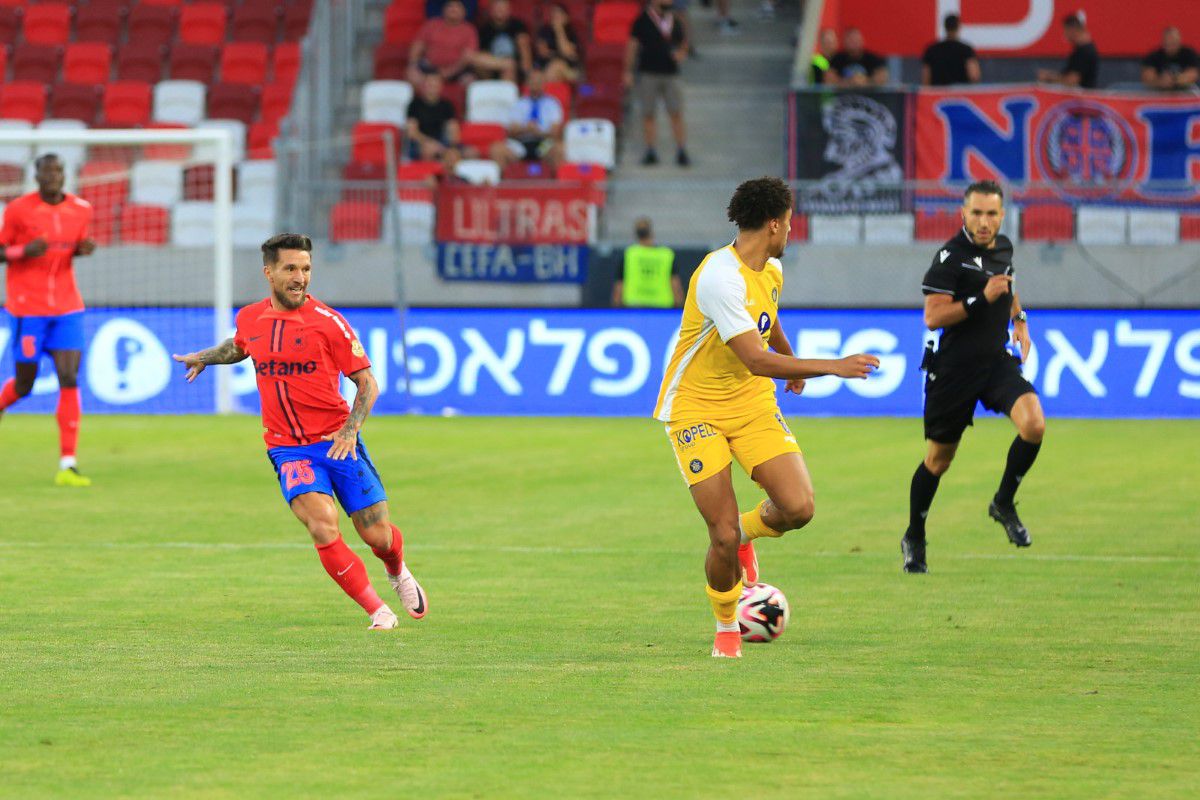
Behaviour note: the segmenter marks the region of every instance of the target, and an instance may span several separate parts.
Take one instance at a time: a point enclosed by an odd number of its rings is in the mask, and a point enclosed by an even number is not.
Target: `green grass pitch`
[[[791,419],[816,481],[818,514],[809,528],[759,546],[763,578],[783,589],[792,603],[791,628],[773,645],[748,645],[740,663],[709,658],[712,622],[703,591],[704,533],[659,426],[648,420],[375,418],[365,437],[390,491],[393,516],[408,536],[408,560],[430,594],[431,615],[391,633],[367,633],[365,615],[327,579],[302,529],[281,502],[254,418],[85,418],[81,456],[96,485],[84,491],[53,487],[57,439],[51,418],[8,414],[0,431],[0,797],[242,798],[273,797],[828,798],[1181,798],[1200,787],[1200,496],[1198,422],[1051,421],[1042,455],[1018,497],[1035,545],[1018,553],[985,513],[1012,433],[1005,420],[985,419],[969,432],[930,515],[929,576],[901,575],[898,542],[905,525],[908,481],[923,450],[919,420]],[[381,594],[387,589],[379,562],[358,542]],[[743,508],[760,496],[739,473]]]

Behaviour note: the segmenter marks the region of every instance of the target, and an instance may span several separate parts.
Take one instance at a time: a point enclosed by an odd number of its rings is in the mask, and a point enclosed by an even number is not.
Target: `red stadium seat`
[[[614,93],[597,93],[585,94],[581,88],[580,96],[575,106],[575,113],[578,118],[600,118],[609,120],[619,127],[623,117],[624,101],[621,95]]]
[[[180,16],[180,41],[193,44],[219,45],[224,42],[228,12],[223,3],[202,2],[183,6]]]
[[[283,25],[284,33],[284,39],[290,42],[294,42],[304,38],[308,31],[312,7],[312,0],[289,0],[284,5]]]
[[[342,177],[346,184],[342,186],[341,200],[346,201],[357,201],[381,204],[386,202],[387,195],[385,167],[377,163],[351,161],[343,168]]]
[[[162,44],[130,42],[122,46],[117,55],[117,76],[119,80],[137,80],[152,83],[158,82],[162,76],[162,67],[166,51]]]
[[[146,160],[182,161],[190,159],[192,155],[192,145],[179,144],[157,143],[143,146],[142,157]],[[187,130],[189,126],[179,123],[159,122],[149,122],[144,127],[148,130]]]
[[[17,37],[18,32],[20,28],[21,14],[19,9],[5,6],[0,6],[0,42],[13,42]]]
[[[67,82],[101,84],[108,82],[111,70],[112,50],[108,44],[91,42],[75,42],[66,47],[63,65],[63,79]]]
[[[26,42],[32,44],[63,45],[70,39],[71,7],[64,3],[54,3],[26,7],[24,14],[23,34]]]
[[[119,41],[122,24],[128,13],[128,4],[123,0],[92,0],[86,5],[80,6],[76,9],[75,30],[76,41],[104,43],[114,47]]]
[[[460,127],[460,141],[463,146],[473,148],[480,153],[483,157],[487,157],[490,147],[497,142],[504,140],[507,136],[504,127],[498,124],[463,122]]]
[[[607,173],[603,166],[597,164],[577,163],[568,162],[559,165],[556,176],[559,180],[587,183],[595,183],[604,182],[607,177]]]
[[[180,43],[173,48],[170,58],[170,77],[175,80],[195,80],[207,85],[213,82],[219,53],[218,47],[212,45]]]
[[[1180,214],[1180,241],[1193,241],[1200,240],[1200,214]]]
[[[20,164],[0,163],[0,202],[8,203],[25,193],[24,186],[24,176],[25,166]]]
[[[260,118],[264,121],[277,122],[287,116],[290,110],[294,89],[292,84],[271,83],[263,87],[261,102]]]
[[[152,85],[148,82],[129,80],[120,80],[108,84],[105,88],[103,104],[103,119],[106,125],[124,127],[144,126],[150,120],[152,104]]]
[[[8,48],[0,45],[0,76],[7,76],[8,56]]]
[[[282,42],[275,45],[272,56],[272,79],[274,83],[293,85],[298,77],[302,66],[302,55],[300,46],[298,42]]]
[[[46,87],[44,83],[33,81],[14,80],[4,85],[0,100],[0,118],[26,120],[35,124],[45,118],[46,104]]]
[[[634,21],[641,13],[641,6],[633,2],[605,2],[596,6],[593,18],[593,40],[598,43],[615,43],[624,44],[629,40],[631,28]]]
[[[458,81],[450,83],[446,83],[443,88],[442,96],[454,106],[457,118],[462,119],[464,115],[466,100],[467,84]]]
[[[374,203],[358,201],[340,201],[333,206],[330,213],[329,238],[334,242],[370,240],[379,240],[382,228],[382,213],[381,206]]]
[[[169,240],[169,209],[163,206],[129,203],[123,207],[120,218],[120,238],[123,243],[162,245]]]
[[[234,10],[231,28],[232,40],[239,42],[255,42],[268,44],[276,41],[279,27],[280,13],[279,6],[272,0],[268,2],[253,2],[253,0],[246,0]]]
[[[213,201],[215,194],[215,168],[213,164],[201,164],[183,168],[183,187],[182,200]],[[233,174],[236,181],[236,169]]]
[[[270,159],[274,157],[273,141],[278,135],[278,122],[264,120],[250,125],[247,134],[247,148],[246,157],[251,160],[260,159]]]
[[[23,43],[15,47],[12,58],[12,76],[14,80],[34,81],[46,84],[52,84],[57,80],[62,54],[61,46]]]
[[[128,41],[142,45],[152,44],[165,45],[174,37],[178,13],[175,7],[149,5],[143,2],[133,7],[130,16]]]
[[[792,215],[791,222],[791,228],[789,234],[789,241],[807,241],[809,237],[809,219],[807,214],[797,212]]]
[[[80,168],[78,182],[78,194],[92,204],[95,214],[99,215],[103,212],[115,212],[125,203],[129,189],[129,164],[119,161],[89,161]]]
[[[390,44],[382,41],[375,51],[373,77],[377,80],[407,80],[409,44]]]
[[[445,173],[444,165],[440,162],[434,161],[412,161],[399,165],[396,178],[399,183],[399,200],[407,202],[432,202],[434,198],[434,190],[438,181]]]
[[[398,158],[401,141],[400,129],[392,124],[373,122],[357,122],[352,128],[352,161],[375,163],[382,165],[387,162],[387,154],[384,134],[388,131],[392,132],[393,156]]]
[[[141,4],[145,5],[164,6],[178,9],[180,7],[184,4],[184,0],[140,0]]]
[[[914,239],[918,241],[945,242],[954,236],[962,226],[962,215],[956,208],[937,208],[935,209],[921,209],[916,211],[914,225]]]
[[[555,81],[551,81],[544,84],[544,93],[558,100],[563,112],[564,122],[569,120],[571,115],[573,92],[572,86],[569,82]]]
[[[79,120],[90,126],[94,123],[100,103],[100,86],[94,83],[60,83],[53,88],[50,106],[50,117],[57,119],[68,119]]]
[[[392,44],[409,44],[414,40],[419,29],[425,21],[425,0],[394,0],[385,12],[384,25],[384,42]]]
[[[265,83],[268,63],[268,46],[259,42],[233,42],[225,45],[221,53],[221,81],[227,83],[251,84],[257,86]]]
[[[252,123],[258,114],[259,94],[256,87],[242,84],[218,83],[209,88],[208,94],[207,117],[211,119],[231,119],[238,120],[248,125]]]
[[[1075,234],[1075,219],[1073,210],[1070,206],[1062,204],[1038,204],[1023,207],[1021,215],[1022,239],[1028,241],[1071,241]]]
[[[539,180],[543,181],[553,179],[550,170],[539,161],[532,161],[522,160],[507,165],[502,172],[502,181]]]

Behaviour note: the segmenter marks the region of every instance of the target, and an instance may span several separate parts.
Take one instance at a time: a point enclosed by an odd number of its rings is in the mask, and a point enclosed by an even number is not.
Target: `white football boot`
[[[428,608],[427,598],[422,588],[405,564],[402,564],[401,573],[397,575],[387,574],[387,578],[408,614],[414,619],[421,619],[426,615]]]
[[[368,630],[390,630],[395,629],[398,625],[398,617],[385,603],[370,616],[371,623]]]

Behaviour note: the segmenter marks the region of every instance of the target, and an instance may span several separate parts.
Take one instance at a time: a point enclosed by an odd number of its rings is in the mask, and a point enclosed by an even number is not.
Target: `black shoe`
[[[650,166],[658,164],[659,160],[656,151],[652,148],[648,148],[645,153],[641,162],[642,166]]]
[[[677,153],[676,162],[679,167],[688,167],[692,164],[690,158],[685,149],[680,148]]]
[[[1017,547],[1027,547],[1031,545],[1031,538],[1028,531],[1019,518],[1014,507],[1005,508],[1000,506],[993,500],[989,506],[988,513],[991,518],[1002,524],[1009,540]]]
[[[904,559],[903,568],[904,573],[927,573],[926,554],[926,543],[924,539],[912,539],[906,533],[901,540],[901,548]]]

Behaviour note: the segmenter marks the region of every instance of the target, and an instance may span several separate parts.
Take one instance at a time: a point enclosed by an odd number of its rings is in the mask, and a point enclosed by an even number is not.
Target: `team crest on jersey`
[[[305,348],[306,343],[302,333],[298,332],[291,336],[289,342],[292,349],[296,352],[302,352]]]
[[[770,316],[765,312],[760,314],[758,321],[758,329],[761,334],[765,334],[770,329],[771,323]]]
[[[779,291],[777,287],[772,287],[771,293],[771,297],[772,303],[778,303]]]
[[[351,350],[353,355],[360,358],[365,356],[365,351],[359,340],[354,339],[351,344]]]
[[[689,467],[690,471],[694,474],[699,474],[703,469],[703,464],[701,460],[697,459],[694,459],[690,462]]]

